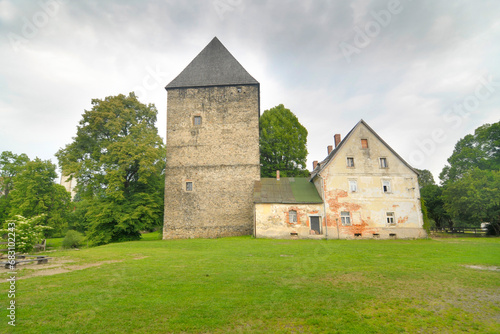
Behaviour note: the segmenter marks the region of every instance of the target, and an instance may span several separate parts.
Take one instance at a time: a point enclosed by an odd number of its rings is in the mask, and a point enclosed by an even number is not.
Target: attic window
[[[347,157],[347,167],[354,167],[354,158],[352,157]]]
[[[380,168],[388,168],[388,166],[387,159],[385,158],[380,158]]]
[[[368,140],[366,139],[361,139],[361,147],[365,149],[368,148]]]
[[[202,117],[200,116],[194,116],[193,123],[195,125],[201,125],[202,123]]]

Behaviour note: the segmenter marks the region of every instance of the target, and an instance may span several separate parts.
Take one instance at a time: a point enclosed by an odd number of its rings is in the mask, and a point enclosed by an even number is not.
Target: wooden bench
[[[53,258],[43,256],[23,255],[19,255],[15,257],[17,258],[13,264],[9,261],[0,263],[1,264],[7,269],[11,268],[11,266],[15,266],[19,263],[27,263],[36,261],[38,265],[39,264],[43,264],[48,263],[48,260]],[[26,257],[37,257],[30,259],[26,259]]]

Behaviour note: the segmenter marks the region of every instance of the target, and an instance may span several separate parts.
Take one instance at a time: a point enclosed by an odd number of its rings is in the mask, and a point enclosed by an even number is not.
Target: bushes
[[[73,230],[69,230],[63,240],[62,244],[63,248],[78,248],[85,237],[80,232]]]

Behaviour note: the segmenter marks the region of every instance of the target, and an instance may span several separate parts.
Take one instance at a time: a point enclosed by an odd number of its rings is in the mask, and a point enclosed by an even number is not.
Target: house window
[[[193,182],[189,181],[187,181],[186,184],[186,191],[193,191]]]
[[[237,87],[237,92],[240,93],[242,92],[242,87]]]
[[[200,116],[194,116],[194,120],[193,121],[194,125],[201,125],[202,123],[202,117]]]
[[[289,223],[292,224],[296,224],[297,222],[297,211],[293,210],[290,210],[289,213]]]
[[[387,159],[385,158],[380,158],[380,168],[388,168],[388,166]]]
[[[351,221],[350,212],[342,211],[341,214],[341,221],[342,225],[346,225],[349,226],[351,225]]]
[[[395,224],[394,219],[394,212],[387,212],[386,215],[386,220],[388,225],[393,225]]]
[[[355,180],[349,180],[349,188],[350,192],[357,192],[357,181]]]
[[[368,148],[368,140],[366,139],[361,139],[361,147],[364,148]]]
[[[347,157],[347,167],[354,167],[354,158],[352,157]]]
[[[383,180],[382,182],[383,188],[383,192],[386,193],[391,193],[391,185],[389,180]]]

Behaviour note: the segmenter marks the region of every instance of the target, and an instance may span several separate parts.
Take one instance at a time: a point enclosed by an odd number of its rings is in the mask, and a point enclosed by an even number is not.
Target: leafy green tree
[[[4,222],[8,217],[10,210],[10,192],[13,188],[13,180],[16,175],[21,171],[23,167],[29,160],[28,156],[25,154],[17,155],[9,151],[5,151],[0,154],[0,222]]]
[[[432,174],[429,170],[425,169],[421,170],[420,169],[416,169],[419,174],[418,177],[419,187],[421,188],[428,185],[434,185],[435,183],[434,178]]]
[[[448,161],[449,165],[445,166],[440,174],[440,178],[443,184],[456,181],[463,177],[465,173],[475,168],[483,170],[500,170],[500,122],[492,124],[486,124],[476,129],[474,135],[470,134],[459,140],[455,146],[454,151]]]
[[[265,111],[260,118],[260,151],[261,173],[262,177],[276,177],[276,170],[280,170],[280,174],[285,177],[298,176],[308,176],[309,172],[306,169],[307,147],[306,149],[308,132],[305,127],[300,124],[296,116],[290,110],[285,108],[283,104]]]
[[[451,218],[447,212],[444,207],[444,203],[442,195],[443,188],[437,185],[433,184],[428,184],[420,189],[421,198],[425,201],[425,206],[426,206],[429,218],[433,220],[437,228],[452,227],[453,225]]]
[[[60,235],[67,227],[67,218],[70,207],[70,195],[63,186],[57,184],[53,181],[57,177],[56,170],[56,166],[48,160],[46,161],[36,158],[35,160],[27,162],[22,169],[13,179],[14,188],[10,193],[10,216],[20,215],[29,218],[43,214],[42,224],[52,228],[47,235]]]
[[[97,99],[92,100],[92,109],[85,111],[77,129],[77,135],[72,143],[57,152],[59,163],[65,175],[69,175],[77,179],[77,192],[80,199],[86,203],[80,207],[84,217],[80,217],[81,221],[72,223],[80,226],[85,224],[88,239],[95,245],[117,241],[139,239],[141,230],[154,228],[163,225],[163,205],[165,154],[164,144],[155,127],[157,111],[153,104],[146,105],[139,102],[134,94],[130,92],[129,96],[121,95],[107,97],[103,100]]]
[[[488,222],[496,227],[497,234],[500,234],[500,171],[496,170],[483,170],[476,168],[466,173],[458,180],[447,185],[443,192],[443,196],[447,212],[462,226],[479,227],[482,222]]]

